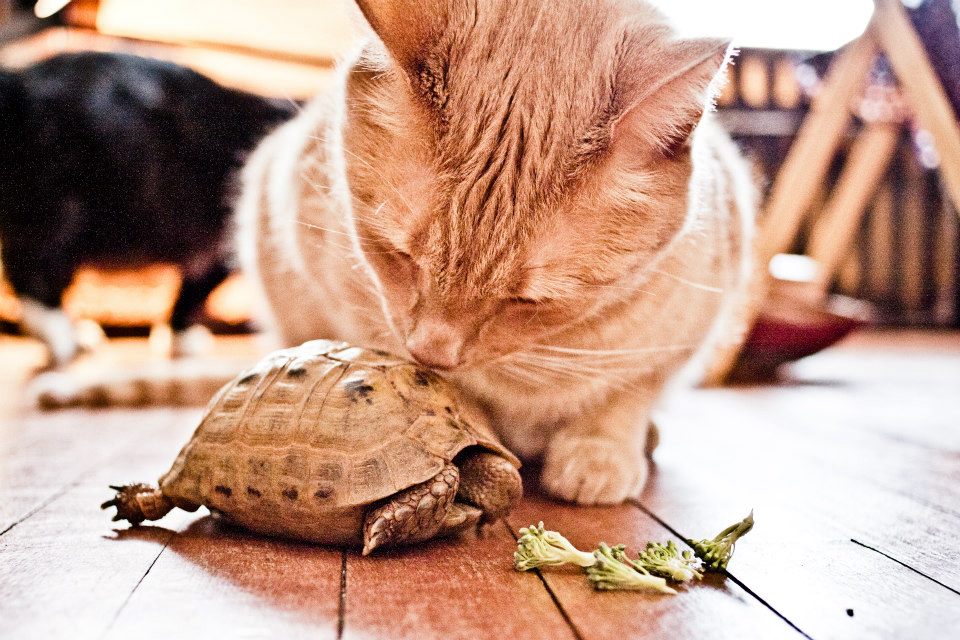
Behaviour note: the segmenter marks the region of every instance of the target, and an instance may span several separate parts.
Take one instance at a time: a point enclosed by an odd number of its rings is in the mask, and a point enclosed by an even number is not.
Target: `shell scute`
[[[365,504],[379,499],[394,492],[393,489],[396,485],[382,455],[378,451],[366,457],[354,460],[348,473],[347,481],[350,491],[348,499],[350,504]]]
[[[455,455],[465,448],[477,444],[477,440],[472,433],[462,428],[456,420],[449,418],[430,416],[425,416],[414,421],[406,431],[406,435],[413,440],[426,451],[448,462],[452,461]]]

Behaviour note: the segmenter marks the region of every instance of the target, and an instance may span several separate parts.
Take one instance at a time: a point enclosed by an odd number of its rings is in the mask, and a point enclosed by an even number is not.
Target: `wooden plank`
[[[293,59],[327,63],[348,52],[360,34],[346,2],[317,2],[313,0],[271,0],[267,4],[261,0],[206,0],[200,3],[190,0],[152,0],[148,3],[119,0],[100,0],[96,21],[97,30],[107,34],[178,43],[200,43],[232,46],[260,54],[281,54]]]
[[[139,439],[53,501],[0,538],[0,636],[30,638],[53,637],[92,638],[100,636],[172,535],[165,527],[176,526],[182,516],[172,514],[158,527],[144,528],[139,539],[119,540],[110,534],[112,526],[107,515],[98,509],[99,504],[111,494],[106,485],[135,478],[155,479],[166,467],[194,425],[191,411],[184,421],[169,411],[140,412],[136,423],[131,425]],[[88,412],[86,420],[76,430],[77,437],[96,441],[100,438],[95,430],[99,418],[104,421],[106,412]],[[60,444],[68,450],[72,439],[68,438]],[[42,428],[41,424],[33,423],[27,427]]]
[[[232,637],[337,638],[342,551],[310,545],[264,538],[221,523],[208,515],[196,519],[170,537],[169,543],[112,624],[105,638],[123,639],[148,635],[155,638],[198,637]],[[122,531],[117,545],[142,538],[142,528]],[[202,594],[202,604],[198,605],[198,594]]]
[[[920,323],[924,320],[925,266],[928,261],[928,252],[926,248],[926,223],[928,212],[927,185],[923,171],[910,150],[903,150],[901,163],[902,169],[900,243],[899,251],[900,277],[900,296],[904,309],[906,322]]]
[[[850,44],[841,52],[831,68],[817,97],[775,179],[767,202],[764,207],[764,215],[757,238],[758,263],[764,270],[773,256],[789,249],[820,184],[825,180],[834,154],[847,130],[851,117],[850,104],[863,88],[876,55],[876,46],[872,38],[866,35]]]
[[[44,504],[60,495],[120,452],[151,436],[157,429],[156,425],[178,420],[194,424],[197,413],[160,410],[151,412],[119,411],[93,413],[86,411],[66,411],[43,414],[29,413],[7,419],[0,423],[0,477],[0,536]]]
[[[663,439],[654,476],[640,502],[682,535],[704,535],[755,508],[758,525],[738,550],[730,571],[763,599],[813,637],[939,637],[942,630],[960,624],[960,598],[955,591],[960,584],[960,514],[956,513],[960,464],[954,426],[960,414],[960,399],[950,392],[960,386],[960,362],[954,353],[939,359],[910,353],[898,359],[884,353],[871,362],[861,353],[849,356],[848,367],[872,371],[872,379],[850,383],[812,384],[790,387],[705,391],[675,397],[658,418]],[[929,373],[917,382],[925,392],[879,381],[909,359]],[[850,541],[854,538],[908,564],[912,570]],[[908,440],[915,424],[925,424],[924,444]],[[821,369],[829,380],[845,380],[834,367]]]
[[[824,387],[820,392],[838,397],[849,387],[857,389],[862,402],[871,408],[870,416],[863,416],[853,397],[842,403],[833,401],[821,411],[835,417],[824,425],[812,418],[800,424],[807,428],[824,427],[831,435],[830,424],[841,423],[844,429],[862,430],[899,445],[891,451],[898,459],[908,454],[923,455],[938,451],[947,455],[960,450],[960,429],[954,428],[960,419],[960,399],[952,391],[960,385],[960,336],[954,331],[943,331],[890,329],[857,333],[847,338],[840,349],[832,349],[794,364],[790,373],[803,384]],[[942,471],[921,469],[924,477],[943,478]],[[924,461],[916,458],[912,463],[923,468]],[[911,481],[905,487],[915,486]]]
[[[960,221],[944,191],[942,205],[936,216],[935,237],[935,249],[933,273],[935,285],[934,320],[937,324],[946,325],[960,321],[958,299],[958,265],[960,265],[960,252],[958,252],[958,243],[960,232]]]
[[[721,395],[688,400],[690,407],[672,412],[690,432],[690,423],[707,415],[737,415],[739,424],[735,432],[741,440],[741,450],[758,458],[748,464],[753,472],[730,472],[745,482],[758,474],[768,478],[787,496],[822,513],[824,517],[840,524],[852,535],[867,536],[944,582],[960,588],[960,539],[948,535],[960,527],[960,466],[954,451],[936,452],[924,444],[895,439],[850,425],[862,419],[863,407],[853,405],[841,392],[819,388],[781,398],[761,391],[732,398]],[[916,416],[929,424],[929,436],[945,429],[960,415],[956,402],[946,405],[941,402]],[[902,414],[893,407],[900,403],[883,400],[882,394],[864,395],[861,401],[872,403],[878,411],[870,420],[883,423],[882,410],[902,423]],[[802,485],[782,478],[788,471],[813,476],[815,481]],[[704,445],[721,445],[719,439],[730,434],[705,435],[698,432],[688,434],[704,439]],[[929,537],[939,533],[945,538],[927,545]]]
[[[839,292],[854,297],[859,296],[863,285],[864,270],[861,253],[859,245],[847,246],[847,250],[839,268],[836,273],[836,285]],[[822,290],[825,294],[829,289]]]
[[[253,629],[289,637],[336,637],[341,565],[341,552],[261,538],[211,523],[211,518],[175,511],[155,525],[136,528],[121,526],[113,536],[108,515],[96,508],[110,494],[107,484],[135,479],[151,480],[164,471],[196,425],[196,412],[140,412],[136,439],[111,460],[0,539],[0,637],[15,631],[25,637],[177,637],[187,630],[236,637]]]
[[[482,537],[443,541],[429,545],[366,558],[352,552],[347,557],[346,598],[344,638],[369,638],[388,637],[392,639],[503,638],[574,638],[574,634],[536,576],[519,574],[511,568],[515,541],[497,524]]]
[[[744,507],[756,508],[757,526],[738,548],[730,567],[732,575],[813,638],[941,638],[943,628],[955,628],[960,621],[960,607],[955,594],[911,570],[867,550],[851,541],[850,531],[807,501],[799,500],[796,492],[783,491],[780,483],[770,486],[770,473],[747,466],[752,473],[723,477],[730,463],[705,465],[698,470],[685,459],[683,471],[672,462],[663,468],[641,501],[682,536],[709,535],[742,515]],[[845,489],[818,483],[814,492]],[[923,528],[923,522],[910,522],[908,527]],[[875,509],[885,508],[882,502],[870,505]],[[797,483],[805,482],[805,477],[792,480]]]
[[[0,61],[4,66],[17,67],[28,65],[57,53],[87,50],[112,51],[162,59],[190,67],[225,85],[260,94],[293,99],[309,99],[329,83],[332,74],[330,66],[298,60],[269,58],[244,50],[194,44],[186,46],[128,39],[70,27],[53,27],[0,48]]]
[[[579,569],[575,568],[543,569],[542,576],[577,629],[587,638],[610,638],[739,639],[751,637],[774,638],[802,638],[801,634],[737,585],[719,575],[708,575],[702,582],[680,588],[677,596],[640,592],[596,592]],[[561,532],[582,550],[594,549],[601,540],[611,544],[626,543],[631,551],[651,540],[666,540],[672,537],[669,531],[632,505],[592,508],[561,504],[532,496],[509,519],[514,531],[532,522],[543,520],[546,526]]]
[[[896,123],[872,123],[865,126],[851,147],[846,163],[836,185],[815,226],[806,253],[820,264],[821,270],[818,286],[822,294],[826,293],[844,258],[853,244],[860,229],[863,216],[893,157],[900,137],[900,125]]]
[[[927,57],[924,47],[910,21],[900,0],[875,0],[875,13],[869,29],[887,56],[896,75],[904,89],[920,125],[932,134],[940,159],[940,168],[947,190],[956,206],[960,209],[960,126],[942,86]]]
[[[960,622],[960,538],[960,432],[955,427],[960,416],[960,336],[955,333],[870,333],[794,366],[800,385],[685,393],[666,404],[661,416],[663,443],[643,504],[681,535],[710,535],[755,506],[758,526],[739,547],[731,568],[734,579],[694,585],[678,596],[594,593],[578,572],[543,572],[549,593],[536,575],[514,573],[509,564],[514,541],[501,529],[480,540],[449,541],[371,559],[348,555],[343,634],[352,637],[577,637],[736,637],[799,637],[763,600],[813,638],[938,637]],[[39,433],[68,451],[82,440],[109,440],[127,426],[140,442],[126,446],[40,511],[0,537],[0,637],[182,637],[187,636],[336,637],[340,620],[341,553],[321,548],[263,539],[221,526],[197,514],[172,514],[155,526],[110,536],[111,524],[95,506],[105,498],[107,482],[154,478],[166,467],[191,429],[197,412],[80,412],[58,425],[27,413],[1,425],[13,448],[0,449],[0,468],[29,453],[28,441],[51,453],[34,458],[36,467],[69,465]],[[670,537],[664,528],[633,506],[587,509],[546,502],[532,495],[510,520],[514,528],[542,518],[586,549],[601,540],[633,544]],[[92,429],[113,420],[104,432]]]
[[[895,234],[893,216],[894,197],[892,188],[886,180],[878,190],[869,219],[868,228],[869,239],[868,246],[869,255],[867,277],[869,282],[868,299],[885,302],[892,300],[894,283],[893,279]]]

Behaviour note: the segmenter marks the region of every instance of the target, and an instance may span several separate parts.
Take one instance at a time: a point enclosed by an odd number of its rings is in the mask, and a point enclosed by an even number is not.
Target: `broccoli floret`
[[[594,555],[578,550],[563,536],[557,532],[545,529],[542,520],[539,524],[520,529],[520,536],[517,542],[517,549],[514,555],[514,566],[519,571],[524,571],[543,566],[554,566],[570,563],[583,567],[587,567],[595,563]]]
[[[751,530],[754,524],[752,512],[740,522],[730,526],[725,529],[712,539],[694,540],[686,540],[693,549],[696,555],[703,560],[705,569],[709,571],[721,572],[725,570],[734,550],[737,540]]]
[[[702,579],[703,561],[689,550],[681,552],[673,541],[669,541],[665,544],[650,541],[635,561],[631,560],[629,564],[638,569],[644,569],[653,575],[677,582],[684,582],[694,579]]]
[[[675,590],[667,586],[665,579],[651,575],[645,570],[629,563],[622,544],[612,548],[602,542],[599,547],[594,553],[595,563],[585,569],[595,589],[602,590],[652,590],[669,594],[677,594]]]

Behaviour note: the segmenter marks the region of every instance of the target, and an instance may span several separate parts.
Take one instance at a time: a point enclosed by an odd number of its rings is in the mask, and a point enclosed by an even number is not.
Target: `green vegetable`
[[[684,582],[694,579],[701,579],[703,564],[701,559],[697,557],[689,550],[681,552],[673,541],[669,541],[665,544],[649,541],[644,551],[640,553],[636,561],[630,561],[631,565],[639,570],[643,569],[651,574],[677,582]]]
[[[554,566],[570,563],[583,567],[587,567],[593,565],[595,561],[593,554],[578,550],[563,536],[557,532],[545,529],[542,520],[539,524],[520,529],[520,537],[517,542],[518,548],[514,555],[514,566],[519,571],[524,571],[543,566]]]
[[[649,542],[634,561],[627,556],[624,544],[611,547],[603,543],[591,554],[579,550],[558,532],[545,529],[543,522],[521,529],[514,558],[514,566],[519,572],[541,567],[574,564],[583,568],[594,587],[599,590],[651,590],[663,593],[676,594],[675,590],[667,585],[667,581],[684,582],[702,578],[704,571],[724,571],[733,553],[736,541],[752,529],[754,523],[752,511],[745,519],[725,529],[712,539],[686,541],[694,551],[681,551],[673,540],[665,543]]]
[[[724,572],[733,553],[735,544],[737,540],[751,530],[754,524],[752,512],[740,522],[730,526],[725,529],[712,539],[694,540],[687,540],[688,544],[692,547],[696,555],[704,561],[706,570]]]
[[[623,544],[612,548],[602,542],[599,547],[594,553],[595,563],[585,569],[595,589],[602,590],[653,590],[669,594],[676,594],[676,591],[668,586],[664,578],[654,576],[645,570],[630,562],[625,553]]]

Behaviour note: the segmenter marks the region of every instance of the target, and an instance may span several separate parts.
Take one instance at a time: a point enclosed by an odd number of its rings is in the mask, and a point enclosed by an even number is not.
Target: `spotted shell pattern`
[[[337,342],[317,340],[275,353],[233,380],[213,398],[198,429],[160,482],[161,491],[183,509],[194,510],[202,504],[255,531],[330,543],[357,541],[365,506],[434,477],[465,448],[476,445],[516,461],[501,445],[463,419],[450,385],[437,375],[382,352],[361,349]]]

